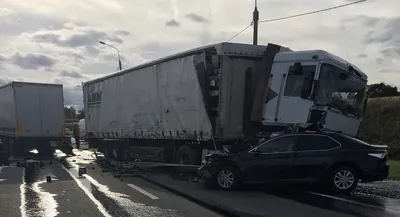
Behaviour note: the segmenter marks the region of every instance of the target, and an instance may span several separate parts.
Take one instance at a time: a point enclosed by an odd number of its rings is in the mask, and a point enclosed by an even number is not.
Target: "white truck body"
[[[18,138],[25,137],[43,138],[50,137],[58,138],[65,136],[64,127],[64,113],[63,109],[64,105],[63,100],[63,89],[62,85],[36,83],[18,82],[12,82],[8,84],[0,87],[0,136],[6,136]]]

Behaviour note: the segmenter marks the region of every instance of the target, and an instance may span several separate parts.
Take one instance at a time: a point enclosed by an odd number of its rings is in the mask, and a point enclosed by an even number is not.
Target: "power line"
[[[288,16],[277,18],[259,21],[258,23],[262,23],[271,22],[288,19],[297,17],[309,15],[317,13],[323,12],[340,8],[356,4],[361,3],[366,1],[368,0],[360,0],[358,1],[357,1],[345,4],[335,6],[327,8],[309,12],[298,14]],[[247,26],[239,32],[237,33],[228,40],[225,42],[228,42],[232,40],[238,36],[246,30],[253,25],[253,21],[251,24]]]
[[[260,23],[271,22],[276,21],[293,18],[303,16],[309,15],[317,13],[323,12],[340,8],[355,4],[356,4],[367,1],[368,0],[360,0],[358,1],[357,1],[349,3],[336,6],[319,10],[309,12],[305,13],[298,14],[284,17],[271,19],[260,21],[258,22]]]
[[[239,32],[237,33],[229,39],[225,42],[228,42],[232,40],[242,33],[254,24],[252,23],[250,24],[243,29]]]

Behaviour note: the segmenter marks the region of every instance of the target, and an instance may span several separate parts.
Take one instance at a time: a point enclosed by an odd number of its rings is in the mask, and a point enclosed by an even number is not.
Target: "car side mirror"
[[[260,155],[260,153],[263,153],[259,150],[255,149],[253,152],[253,155],[257,157],[261,156]]]

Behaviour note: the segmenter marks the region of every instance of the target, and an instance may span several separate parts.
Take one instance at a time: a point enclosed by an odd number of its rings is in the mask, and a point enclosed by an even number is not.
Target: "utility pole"
[[[255,8],[253,12],[253,44],[256,45],[258,44],[258,26],[259,16],[259,12],[257,8],[257,0],[255,0]]]

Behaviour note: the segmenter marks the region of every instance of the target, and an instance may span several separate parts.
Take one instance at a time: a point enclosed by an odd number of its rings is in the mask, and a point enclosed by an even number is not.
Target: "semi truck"
[[[0,87],[0,147],[1,159],[4,163],[10,157],[24,157],[27,152],[36,149],[40,155],[49,156],[55,148],[63,149],[68,147],[68,139],[65,135],[64,118],[63,86],[55,84],[20,82],[14,81]]]
[[[231,43],[219,43],[187,51],[120,71],[100,78],[85,82],[82,87],[83,91],[87,138],[92,145],[104,153],[106,157],[127,160],[136,159],[170,162],[182,164],[199,164],[203,155],[209,150],[220,150],[226,147],[236,148],[246,146],[246,141],[289,129],[309,129],[338,131],[353,136],[357,135],[359,126],[366,107],[366,97],[367,75],[354,65],[326,51],[316,50],[294,51],[287,47],[274,44],[258,45]]]

